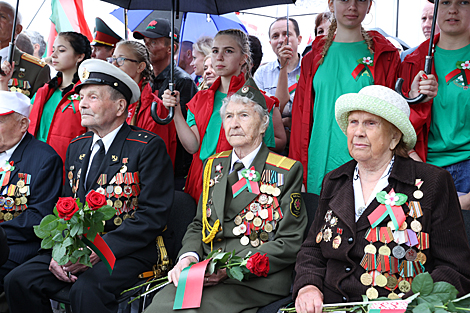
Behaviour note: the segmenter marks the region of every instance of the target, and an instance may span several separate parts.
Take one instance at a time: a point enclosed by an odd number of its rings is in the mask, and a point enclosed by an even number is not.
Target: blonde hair
[[[325,36],[324,41],[325,39],[325,44],[322,50],[321,54],[321,58],[318,63],[322,64],[326,56],[328,51],[334,40],[335,35],[337,28],[337,22],[335,17],[333,13],[332,15],[332,19],[331,24],[329,28],[327,36]],[[364,40],[371,54],[374,54],[374,46],[372,38],[370,36],[365,29],[361,26],[361,33]]]
[[[134,56],[134,57],[139,63],[144,62],[146,66],[144,70],[141,75],[147,83],[152,77],[153,71],[151,66],[149,52],[145,45],[140,42],[127,40],[128,41],[121,41],[117,43],[116,48],[120,46],[124,46],[128,48]]]
[[[241,66],[241,71],[245,73],[245,79],[251,78],[251,70],[253,63],[251,56],[250,45],[248,35],[244,32],[238,29],[228,29],[226,30],[222,30],[217,33],[214,39],[222,35],[226,35],[230,36],[235,39],[239,46],[241,50],[242,54],[246,56],[246,63]]]
[[[205,56],[210,55],[213,43],[213,38],[208,36],[201,36],[197,41],[197,42],[192,45],[192,49],[197,51]]]

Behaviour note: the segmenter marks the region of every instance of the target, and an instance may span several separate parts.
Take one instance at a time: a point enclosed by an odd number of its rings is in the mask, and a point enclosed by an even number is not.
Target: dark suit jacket
[[[0,267],[7,261],[9,254],[9,249],[5,232],[1,226],[0,227]]]
[[[360,277],[365,271],[359,264],[364,255],[364,247],[368,244],[365,235],[370,226],[367,216],[373,212],[379,204],[375,198],[355,223],[353,176],[356,161],[352,160],[325,176],[322,187],[319,204],[314,221],[297,257],[296,274],[293,293],[295,298],[300,288],[306,285],[315,285],[324,293],[324,303],[335,303],[345,301],[362,301],[361,295],[365,295],[367,287],[361,284]],[[393,168],[389,178],[389,184],[384,190],[388,192],[393,188],[397,193],[402,193],[408,196],[408,201],[419,201],[424,215],[418,219],[422,225],[422,231],[429,234],[430,248],[422,251],[426,256],[425,271],[429,272],[435,281],[445,281],[454,285],[459,291],[460,296],[470,292],[470,269],[468,265],[470,258],[470,250],[465,231],[459,202],[452,178],[447,171],[431,165],[396,156]],[[316,236],[325,224],[324,217],[327,210],[333,210],[333,215],[339,218],[337,225],[332,229],[336,237],[335,227],[343,228],[342,242],[338,249],[332,249],[332,241],[316,243]],[[420,189],[424,195],[422,199],[414,199],[413,194],[417,189],[415,179],[421,179],[424,183]],[[391,292],[383,288],[375,287],[379,292],[379,296],[386,296]],[[388,216],[377,227],[385,227],[390,220]],[[405,214],[410,211],[406,204],[402,206]],[[396,242],[388,243],[390,249],[396,246]],[[408,217],[406,221],[409,226],[413,218]],[[376,242],[375,245],[377,249],[384,243]]]
[[[7,188],[11,184],[16,184],[19,179],[18,173],[26,173],[31,175],[30,192],[32,193],[27,197],[28,201],[28,208],[19,216],[10,221],[6,221],[1,224],[7,234],[8,242],[10,249],[10,259],[17,263],[22,263],[35,255],[40,247],[40,239],[34,234],[33,225],[38,225],[44,216],[51,214],[57,200],[61,192],[63,172],[62,161],[56,152],[48,145],[36,139],[31,134],[27,133],[12,155],[9,161],[13,161],[15,169],[11,174],[9,184],[3,188]]]
[[[127,172],[139,172],[141,190],[138,199],[138,207],[134,219],[128,218],[118,227],[113,224],[113,219],[106,221],[105,229],[108,233],[103,237],[117,259],[132,254],[137,257],[141,256],[147,259],[156,258],[155,241],[156,237],[160,235],[166,224],[173,199],[173,167],[162,139],[156,135],[137,127],[124,124],[118,132],[106,155],[98,173],[88,173],[93,176],[94,184],[90,187],[95,190],[99,187],[97,181],[100,174],[107,174],[108,184],[123,165],[123,158],[128,158]],[[81,202],[85,203],[85,197],[89,190],[85,190],[84,183],[85,176],[88,166],[93,136],[93,132],[88,132],[73,140],[68,148],[66,156],[65,169],[67,173],[72,172],[74,179],[78,177],[78,172],[81,168],[81,178],[79,182],[77,195]],[[64,186],[63,196],[74,196],[68,178]],[[113,196],[112,200],[116,200]]]
[[[250,192],[246,189],[230,202],[226,197],[232,197],[231,189],[228,193],[226,188],[231,188],[227,182],[232,156],[214,159],[211,171],[211,179],[215,176],[214,167],[220,163],[223,167],[221,180],[211,188],[209,192],[213,197],[212,213],[208,220],[211,226],[219,218],[222,230],[216,234],[213,249],[221,249],[226,252],[236,250],[238,256],[245,257],[250,250],[253,254],[257,252],[266,253],[269,258],[270,270],[267,277],[254,278],[241,282],[231,279],[226,280],[223,284],[229,284],[236,288],[248,287],[251,292],[259,292],[262,299],[264,293],[285,296],[290,292],[293,265],[302,240],[307,221],[305,206],[302,202],[298,217],[293,215],[291,206],[293,201],[291,195],[295,193],[300,193],[303,173],[301,162],[294,161],[292,167],[288,170],[265,163],[270,153],[264,142],[250,166],[254,166],[255,170],[262,174],[264,170],[273,170],[284,175],[284,185],[280,186],[281,194],[278,198],[281,209],[283,213],[283,217],[279,222],[273,239],[255,248],[250,245],[244,246],[240,243],[241,236],[235,236],[232,231],[235,226],[234,219],[246,206],[256,199],[257,195]],[[186,252],[194,251],[199,255],[201,260],[206,258],[211,249],[211,245],[202,242],[202,214],[206,212],[202,199],[198,204],[198,209],[194,221],[189,225],[183,241],[183,246],[180,255]],[[241,307],[239,311],[244,311]]]
[[[26,88],[29,92],[29,97],[32,98],[38,89],[50,80],[50,70],[49,66],[42,61],[32,56],[21,51],[15,47],[13,61],[15,61],[15,68],[12,77],[20,80],[28,81],[30,85],[30,88]],[[22,77],[23,73],[25,75]]]

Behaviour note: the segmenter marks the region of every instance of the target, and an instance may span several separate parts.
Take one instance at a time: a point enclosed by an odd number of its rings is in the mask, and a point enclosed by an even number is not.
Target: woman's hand
[[[298,293],[297,297],[295,301],[295,308],[298,313],[321,313],[323,304],[323,295],[321,291],[317,287],[313,285],[307,285],[300,289]]]
[[[5,62],[2,62],[1,68],[5,75],[0,75],[0,90],[8,91],[8,83],[11,78],[13,74],[15,64],[14,60],[12,64],[11,64],[7,61],[3,61]]]
[[[431,74],[427,75],[424,71],[420,71],[415,77],[412,83],[411,88],[409,95],[412,99],[416,97],[420,94],[424,94],[426,96],[424,102],[426,102],[432,99],[437,95],[438,89],[438,84],[434,75]]]
[[[206,287],[210,286],[214,286],[220,283],[228,278],[228,275],[226,274],[226,270],[225,268],[223,269],[219,269],[216,273],[210,274],[212,275],[205,274],[204,279],[204,285],[202,285]]]
[[[179,106],[180,102],[180,95],[179,91],[174,91],[172,92],[168,89],[167,89],[162,96],[163,104],[168,110],[171,107],[175,107]]]
[[[187,267],[192,263],[197,263],[198,261],[195,257],[191,256],[187,256],[179,260],[178,262],[168,274],[168,278],[169,282],[173,282],[173,283],[177,288],[180,275],[183,269]]]

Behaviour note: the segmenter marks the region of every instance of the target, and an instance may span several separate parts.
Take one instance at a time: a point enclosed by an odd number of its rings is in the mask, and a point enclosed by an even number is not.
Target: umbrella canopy
[[[238,0],[234,1],[226,0],[200,0],[196,1],[192,0],[178,0],[176,9],[185,12],[191,12],[213,14],[219,15],[236,11],[258,7],[280,4],[290,4],[295,3],[296,0]],[[172,10],[172,0],[166,0],[152,1],[148,0],[102,0],[114,4],[126,9],[143,10],[152,9],[165,10],[169,11]]]

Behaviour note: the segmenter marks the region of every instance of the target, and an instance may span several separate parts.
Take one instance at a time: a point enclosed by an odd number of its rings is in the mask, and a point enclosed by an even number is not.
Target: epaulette
[[[42,67],[43,67],[47,64],[46,63],[39,59],[29,54],[25,53],[23,53],[21,57],[23,59],[31,63],[33,63]]]
[[[208,158],[209,159],[224,158],[229,157],[232,152],[232,150],[228,150],[226,151],[222,151],[224,152],[217,153],[213,155]]]
[[[144,130],[137,130],[131,129],[131,131],[126,139],[126,140],[138,142],[145,144],[146,144],[152,139],[156,136],[155,134]]]
[[[90,132],[88,132],[78,136],[70,141],[70,145],[71,144],[78,141],[83,139],[92,138],[93,136],[94,135]]]
[[[292,159],[270,152],[266,161],[267,164],[280,168],[287,170],[290,170],[293,165],[294,165],[296,161]]]

